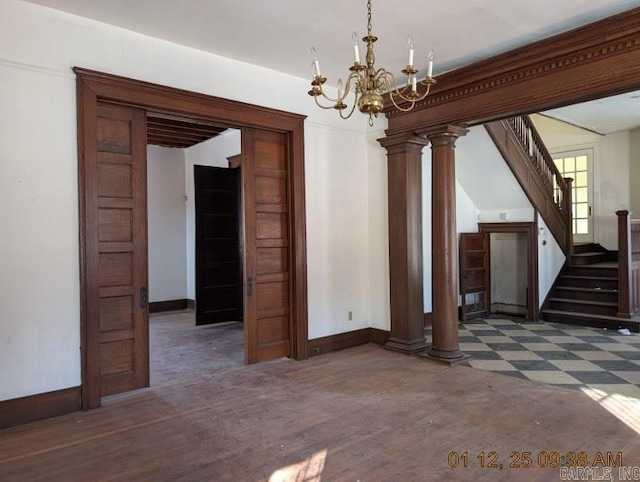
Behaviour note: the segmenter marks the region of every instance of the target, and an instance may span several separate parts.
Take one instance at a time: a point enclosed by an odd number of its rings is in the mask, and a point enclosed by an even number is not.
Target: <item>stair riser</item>
[[[598,254],[600,255],[587,257],[581,256],[571,256],[573,266],[574,265],[588,265],[596,263],[605,262],[605,254]]]
[[[618,292],[597,291],[590,292],[584,292],[569,290],[561,288],[554,288],[552,297],[565,298],[579,300],[610,303],[618,303]]]
[[[616,290],[618,286],[617,280],[597,279],[584,279],[578,278],[560,277],[560,284],[563,286],[585,288],[598,288],[612,290]]]
[[[586,243],[584,244],[577,244],[573,246],[573,253],[576,254],[580,254],[590,252],[592,252],[596,250],[595,245],[592,243]]]
[[[583,267],[577,266],[567,266],[562,274],[577,276],[606,277],[611,278],[618,278],[618,272],[617,268],[605,268],[591,267],[587,265]]]
[[[586,319],[578,315],[568,314],[559,315],[541,312],[541,317],[544,321],[556,323],[563,323],[573,325],[589,326],[599,328],[606,328],[612,330],[617,330],[621,328],[628,328],[630,331],[638,333],[640,330],[640,326],[638,323],[621,321],[604,319]]]
[[[569,303],[560,301],[550,300],[549,303],[549,308],[555,310],[568,312],[569,313],[574,312],[595,314],[609,316],[616,316],[617,312],[617,308],[608,306],[590,305],[582,305],[579,303]]]

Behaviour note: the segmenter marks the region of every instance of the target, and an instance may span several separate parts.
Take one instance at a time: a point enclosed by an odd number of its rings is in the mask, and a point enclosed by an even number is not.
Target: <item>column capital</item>
[[[429,144],[429,140],[424,136],[412,133],[400,133],[402,134],[393,135],[378,139],[378,142],[390,153],[394,153],[408,151],[421,151],[423,147]]]
[[[458,125],[448,124],[446,125],[438,126],[421,133],[423,135],[433,144],[446,145],[455,145],[456,140],[460,137],[464,136],[469,132],[468,128]]]

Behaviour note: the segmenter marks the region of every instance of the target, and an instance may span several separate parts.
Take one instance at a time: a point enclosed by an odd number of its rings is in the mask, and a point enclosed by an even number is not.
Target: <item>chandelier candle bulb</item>
[[[321,74],[318,56],[316,49],[313,46],[311,50],[313,57],[313,63],[315,72],[315,76],[320,76]]]
[[[411,91],[415,93],[417,90],[417,80],[415,76],[413,76],[411,80],[412,89],[413,90]]]
[[[408,46],[409,50],[409,55],[408,66],[413,66],[414,60],[414,44],[413,39],[411,35],[409,35],[407,41]]]
[[[428,56],[428,60],[427,77],[430,78],[432,77],[433,69],[434,51],[432,48],[429,52]]]
[[[358,37],[356,32],[354,31],[352,36],[353,44],[354,56],[354,60],[355,64],[359,64],[360,62],[360,58],[358,42]]]

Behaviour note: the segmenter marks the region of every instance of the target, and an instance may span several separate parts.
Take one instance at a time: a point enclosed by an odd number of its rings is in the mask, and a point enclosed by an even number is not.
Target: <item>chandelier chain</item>
[[[367,26],[368,36],[371,36],[372,30],[371,17],[372,19],[371,8],[371,2],[372,1],[368,0],[367,4],[368,16],[367,15],[368,22]]]

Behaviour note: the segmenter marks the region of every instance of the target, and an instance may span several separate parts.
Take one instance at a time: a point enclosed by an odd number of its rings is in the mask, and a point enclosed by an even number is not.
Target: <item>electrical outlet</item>
[[[351,321],[353,320],[353,313],[354,312],[350,311],[348,313],[348,320]]]

